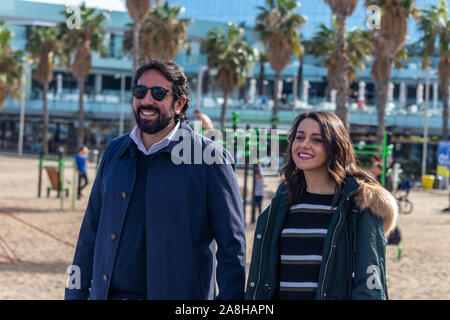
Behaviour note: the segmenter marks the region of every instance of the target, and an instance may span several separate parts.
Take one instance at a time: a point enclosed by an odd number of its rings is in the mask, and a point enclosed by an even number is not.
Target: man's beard
[[[169,114],[165,114],[160,111],[160,109],[153,106],[140,106],[137,110],[133,110],[136,121],[138,128],[143,132],[149,134],[153,134],[158,132],[166,128],[174,118],[174,103],[172,103],[169,109]],[[157,119],[152,120],[148,120],[142,119],[140,114],[142,110],[151,110],[155,111],[158,115]]]

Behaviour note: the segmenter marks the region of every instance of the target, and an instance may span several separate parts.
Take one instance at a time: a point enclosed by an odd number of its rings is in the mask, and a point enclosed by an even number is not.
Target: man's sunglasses
[[[151,87],[151,88],[141,85],[136,85],[132,87],[132,93],[135,98],[139,99],[143,99],[147,94],[148,90],[152,91],[151,92],[152,97],[157,101],[162,101],[166,97],[167,93],[173,93],[173,92],[161,87]]]

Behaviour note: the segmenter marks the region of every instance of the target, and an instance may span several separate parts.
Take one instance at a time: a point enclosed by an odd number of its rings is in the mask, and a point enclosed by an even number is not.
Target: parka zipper
[[[354,272],[354,264],[355,264],[354,260],[355,256],[356,240],[356,218],[355,216],[356,212],[354,208],[353,207],[352,216],[353,238],[352,240],[351,238],[352,243],[351,248],[351,263],[349,285],[349,295],[348,299],[350,300],[351,299],[352,291],[352,285],[355,273]]]
[[[331,241],[331,248],[326,261],[324,269],[324,274],[322,280],[321,286],[321,290],[320,295],[321,293],[321,299],[323,299],[324,294],[323,290],[326,277],[328,263],[334,248],[334,240],[337,228],[339,225],[341,221],[342,213],[342,207],[343,203],[342,203],[339,209],[339,219],[333,231],[333,233]],[[358,189],[354,191],[347,196],[347,200],[350,200],[350,197],[356,193],[361,189],[359,187]]]
[[[261,275],[262,258],[264,242],[265,236],[267,232],[268,225],[270,220],[270,216],[272,207],[272,203],[271,201],[267,220],[266,225],[262,239],[260,255],[260,259],[258,271],[258,279],[256,284],[254,293],[253,298],[253,300],[256,300],[256,294],[259,286]]]

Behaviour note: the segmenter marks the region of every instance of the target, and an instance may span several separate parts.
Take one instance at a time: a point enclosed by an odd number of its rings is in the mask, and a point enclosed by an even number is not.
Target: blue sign
[[[447,176],[450,169],[450,141],[441,141],[439,142],[438,151],[437,172],[438,175],[443,176]]]

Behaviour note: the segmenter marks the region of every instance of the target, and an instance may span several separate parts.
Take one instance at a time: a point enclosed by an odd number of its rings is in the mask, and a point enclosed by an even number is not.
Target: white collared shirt
[[[163,139],[156,143],[151,146],[149,150],[146,149],[142,139],[142,133],[140,129],[139,129],[137,125],[134,127],[130,134],[131,139],[135,142],[139,150],[145,155],[149,155],[155,153],[160,150],[169,145],[169,144],[176,132],[180,125],[180,121],[178,121],[176,125],[174,127]]]

